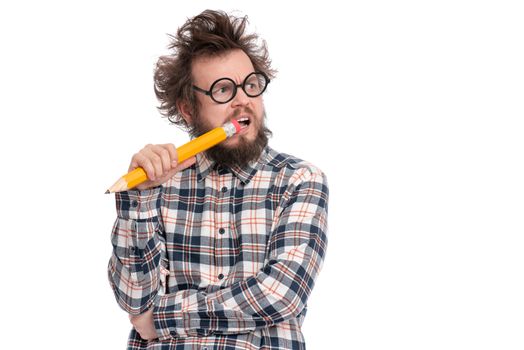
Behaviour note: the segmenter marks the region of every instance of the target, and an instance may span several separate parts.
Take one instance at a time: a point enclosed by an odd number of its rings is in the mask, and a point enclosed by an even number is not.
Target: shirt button
[[[225,229],[224,228],[220,228],[219,231],[220,234],[224,234],[225,233]]]
[[[221,191],[224,193],[228,191],[228,188],[224,186],[225,187],[222,187]]]
[[[224,277],[224,276],[222,273],[218,275],[218,279],[222,280]]]
[[[131,204],[132,207],[137,207],[138,205],[138,201],[137,200],[133,200]]]

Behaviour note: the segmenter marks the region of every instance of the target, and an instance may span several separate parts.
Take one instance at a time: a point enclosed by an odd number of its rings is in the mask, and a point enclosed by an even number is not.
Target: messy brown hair
[[[168,118],[172,123],[190,130],[190,126],[185,121],[177,106],[177,102],[184,101],[188,103],[194,115],[198,115],[198,104],[192,87],[193,83],[191,73],[192,63],[196,58],[217,56],[231,50],[240,49],[249,57],[256,71],[264,72],[269,78],[273,78],[276,73],[271,67],[267,46],[265,40],[260,40],[257,34],[253,33],[249,34],[245,33],[248,21],[247,16],[241,17],[235,17],[222,11],[207,10],[189,20],[177,30],[176,35],[170,35],[171,42],[168,48],[173,52],[169,55],[160,57],[156,65],[154,77],[155,93],[160,103],[159,109],[162,115]]]

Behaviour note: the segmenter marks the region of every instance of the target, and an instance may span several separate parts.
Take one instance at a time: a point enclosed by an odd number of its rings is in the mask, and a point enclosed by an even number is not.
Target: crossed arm
[[[288,188],[284,204],[277,214],[279,219],[270,234],[267,264],[255,275],[213,293],[207,293],[193,289],[183,290],[167,295],[158,294],[160,274],[159,266],[164,247],[163,234],[159,220],[159,189],[139,192],[122,193],[117,201],[119,214],[112,233],[113,253],[108,267],[109,279],[119,305],[130,314],[130,320],[143,339],[179,337],[215,334],[235,334],[249,332],[257,328],[270,326],[297,316],[302,312],[323,263],[326,248],[327,212],[328,189],[324,174],[303,171]],[[138,201],[137,210],[130,210],[134,201]]]

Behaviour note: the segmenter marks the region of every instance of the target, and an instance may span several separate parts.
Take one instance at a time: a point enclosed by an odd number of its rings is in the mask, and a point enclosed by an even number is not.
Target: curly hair
[[[189,20],[177,30],[176,35],[169,35],[171,41],[168,47],[173,53],[160,57],[156,65],[154,76],[154,87],[156,96],[160,103],[159,109],[161,114],[171,122],[190,131],[190,127],[183,118],[177,106],[177,101],[186,101],[194,114],[198,115],[198,104],[192,87],[193,83],[191,74],[192,62],[198,57],[213,57],[235,49],[241,49],[250,58],[255,70],[263,72],[270,78],[274,78],[276,70],[272,69],[266,42],[260,39],[256,33],[249,34],[245,33],[246,26],[248,22],[247,15],[241,18],[232,16],[222,11],[207,10]]]

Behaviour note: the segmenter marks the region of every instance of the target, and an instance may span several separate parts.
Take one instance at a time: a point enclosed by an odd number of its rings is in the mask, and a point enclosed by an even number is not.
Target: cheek
[[[216,104],[210,105],[202,106],[199,113],[201,120],[205,121],[206,125],[209,125],[215,127],[221,126],[225,121],[228,116],[228,109],[226,105]]]
[[[255,114],[257,117],[257,119],[261,119],[263,115],[264,107],[263,102],[261,98],[257,98],[255,102],[254,100],[252,105],[254,109]]]

